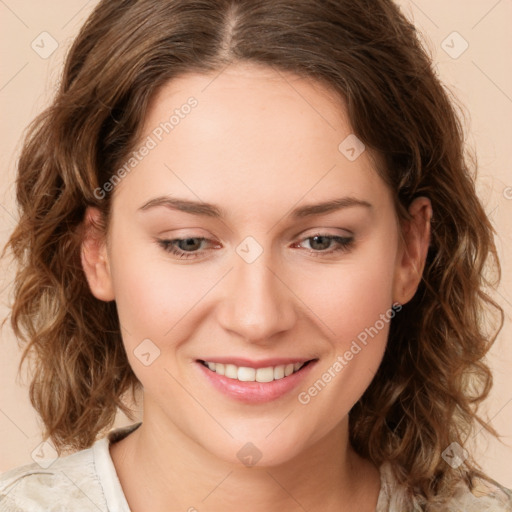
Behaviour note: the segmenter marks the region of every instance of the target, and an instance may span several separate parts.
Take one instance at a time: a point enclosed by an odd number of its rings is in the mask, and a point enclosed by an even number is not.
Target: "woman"
[[[238,510],[251,511],[296,510],[512,510],[512,492],[482,473],[464,445],[475,422],[495,433],[476,413],[476,407],[488,394],[492,377],[482,359],[495,339],[478,322],[484,310],[503,312],[483,291],[485,263],[498,264],[491,225],[477,198],[465,156],[460,123],[411,25],[390,0],[202,1],[111,0],[100,2],[79,34],[68,56],[59,93],[52,106],[35,121],[19,161],[17,197],[23,215],[8,244],[19,262],[11,325],[35,359],[31,397],[57,450],[79,450],[50,463],[14,469],[2,476],[0,510]],[[118,408],[127,411],[126,394],[143,390],[143,421],[105,435]]]

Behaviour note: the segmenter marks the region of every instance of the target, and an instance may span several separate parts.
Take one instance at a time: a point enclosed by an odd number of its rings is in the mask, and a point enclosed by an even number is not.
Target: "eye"
[[[167,252],[179,257],[180,259],[197,258],[199,250],[203,242],[208,242],[208,239],[201,237],[190,237],[190,238],[166,240],[158,240],[158,244]]]
[[[324,256],[341,252],[347,252],[354,243],[353,237],[345,237],[318,233],[312,236],[305,238],[300,242],[293,245],[301,247],[304,242],[308,241],[311,248],[307,251],[314,256]],[[188,237],[190,238],[167,239],[157,240],[158,245],[167,252],[181,259],[199,258],[205,251],[213,249],[204,249],[203,244],[208,243],[219,247],[219,245],[212,241],[203,237]]]
[[[306,238],[298,244],[299,246],[307,240],[311,248],[309,251],[313,256],[322,256],[335,253],[346,252],[350,249],[354,242],[354,237],[344,237],[319,233]],[[334,245],[334,248],[328,249]]]

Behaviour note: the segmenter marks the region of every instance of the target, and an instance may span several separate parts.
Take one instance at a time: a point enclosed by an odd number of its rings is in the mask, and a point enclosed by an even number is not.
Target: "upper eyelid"
[[[308,238],[316,235],[333,236],[337,236],[345,238],[351,237],[355,235],[355,231],[351,229],[331,226],[325,226],[327,227],[315,228],[317,227],[306,228],[290,237],[293,239],[302,238]],[[182,240],[192,238],[199,238],[212,241],[216,241],[217,240],[206,235],[185,233],[184,235],[176,235],[170,236],[158,235],[163,240],[171,241],[178,240]],[[291,229],[287,229],[283,234],[283,238],[288,238]],[[187,229],[193,230],[194,228],[184,228],[173,230],[174,231],[187,231]],[[339,230],[336,232],[330,232],[330,230]],[[163,233],[170,231],[170,229],[162,232]],[[242,241],[245,237],[244,235],[241,239]],[[341,230],[344,233],[340,233]]]
[[[298,238],[293,238],[297,241],[293,242],[294,245],[300,244],[317,236],[322,236],[330,239],[335,244],[344,244],[339,239],[343,240],[347,245],[354,243],[356,237],[352,234],[347,236],[338,234],[334,234],[320,231],[316,231],[311,234],[306,236],[301,236]],[[203,242],[208,242],[208,247],[201,250],[193,251],[188,252],[191,254],[197,254],[211,250],[217,245],[221,243],[207,237],[199,236],[182,236],[184,237],[166,238],[156,240],[161,244],[174,245],[175,242],[183,241],[189,239],[197,239]],[[183,249],[177,248],[178,252]]]

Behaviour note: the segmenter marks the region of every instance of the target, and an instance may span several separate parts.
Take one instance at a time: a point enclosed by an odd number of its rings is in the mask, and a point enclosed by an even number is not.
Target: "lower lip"
[[[279,398],[290,392],[302,382],[310,372],[317,361],[312,361],[297,372],[283,378],[264,383],[256,382],[245,382],[223,376],[212,371],[200,362],[196,362],[200,370],[213,386],[224,394],[239,401],[252,404],[268,402]]]

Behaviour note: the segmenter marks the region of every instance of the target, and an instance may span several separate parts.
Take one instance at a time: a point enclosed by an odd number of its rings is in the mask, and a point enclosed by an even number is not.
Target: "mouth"
[[[261,404],[280,399],[289,399],[293,397],[293,392],[298,393],[297,388],[302,386],[319,359],[275,359],[256,362],[241,358],[231,358],[216,361],[206,360],[195,360],[195,366],[199,372],[200,378],[223,396],[242,403],[253,405]]]
[[[269,365],[262,367],[261,364],[250,366],[240,366],[230,363],[225,363],[201,360],[197,360],[211,372],[229,379],[236,380],[242,382],[250,382],[267,383],[287,378],[299,372],[311,363],[317,361],[317,358],[304,361],[290,362],[286,364]]]

